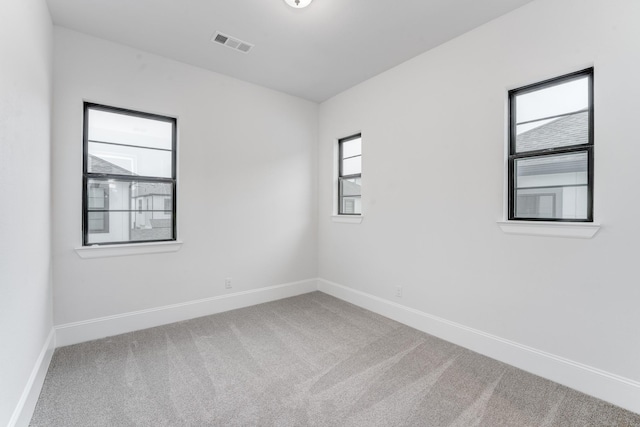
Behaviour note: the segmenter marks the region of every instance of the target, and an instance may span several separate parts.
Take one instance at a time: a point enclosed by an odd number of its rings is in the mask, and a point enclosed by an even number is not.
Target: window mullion
[[[524,158],[541,157],[549,156],[554,155],[566,154],[574,152],[579,152],[586,151],[594,146],[588,144],[584,144],[582,145],[578,145],[551,149],[536,151],[531,151],[518,153],[510,155],[509,158],[518,159]]]

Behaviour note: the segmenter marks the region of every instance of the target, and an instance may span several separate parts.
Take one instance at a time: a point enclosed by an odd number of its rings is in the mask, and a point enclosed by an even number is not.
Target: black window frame
[[[518,221],[572,222],[593,222],[594,165],[594,68],[590,67],[585,69],[563,75],[508,91],[509,119],[509,144],[508,167],[508,219]],[[516,149],[516,135],[517,121],[516,100],[517,96],[576,80],[588,76],[588,105],[587,110],[589,114],[588,121],[588,143],[518,153]],[[556,155],[586,153],[587,157],[587,218],[551,218],[529,217],[518,217],[515,213],[517,196],[515,187],[516,177],[515,165],[517,160],[531,158],[542,158]],[[576,112],[566,114],[575,114]]]
[[[83,246],[106,245],[133,245],[143,243],[169,242],[177,240],[177,119],[173,117],[155,114],[90,102],[84,102],[83,107],[83,169],[82,192],[82,224]],[[89,211],[87,190],[90,179],[110,180],[133,183],[161,183],[170,184],[172,189],[172,234],[171,238],[165,239],[113,241],[107,242],[89,242],[89,228],[88,215]],[[97,110],[172,123],[171,163],[171,178],[137,175],[129,175],[89,172],[89,110]],[[96,210],[90,212],[104,212],[106,217],[111,212],[119,211],[106,209],[104,211]],[[137,213],[137,207],[131,206],[128,212]]]
[[[343,161],[345,160],[343,157],[343,143],[362,138],[361,132],[338,140],[338,204],[337,215],[344,215],[361,216],[363,213],[347,213],[342,211],[342,202],[343,198],[342,191],[342,181],[347,179],[362,178],[362,170],[357,174],[343,175]],[[362,157],[362,150],[359,155],[354,157]],[[360,195],[359,198],[362,199],[362,195]],[[348,196],[352,198],[357,196]]]

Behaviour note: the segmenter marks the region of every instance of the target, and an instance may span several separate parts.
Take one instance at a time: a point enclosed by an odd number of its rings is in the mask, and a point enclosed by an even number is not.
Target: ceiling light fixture
[[[303,8],[307,6],[311,3],[312,0],[285,0],[286,3],[292,7],[298,9]]]

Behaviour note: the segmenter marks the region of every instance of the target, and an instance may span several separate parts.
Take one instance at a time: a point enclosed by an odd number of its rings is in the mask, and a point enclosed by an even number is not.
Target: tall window
[[[338,143],[339,147],[339,164],[338,187],[338,214],[343,215],[359,215],[362,213],[361,198],[361,135],[357,134],[346,138],[340,139]]]
[[[167,117],[89,103],[84,103],[83,226],[83,245],[164,241],[176,240],[176,119]]]
[[[510,91],[509,95],[510,115],[509,194],[509,220],[531,220],[593,222],[593,122],[593,68],[584,70]]]

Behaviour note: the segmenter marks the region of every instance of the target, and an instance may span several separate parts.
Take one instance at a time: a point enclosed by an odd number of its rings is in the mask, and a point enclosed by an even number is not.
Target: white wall
[[[51,301],[50,198],[50,125],[52,26],[44,0],[3,0],[0,5],[0,202],[0,321],[0,425],[7,425],[17,407],[52,327]]]
[[[52,155],[54,323],[58,325],[225,294],[223,277],[233,277],[234,293],[318,276],[477,329],[634,380],[640,380],[640,343],[637,337],[640,293],[634,268],[640,225],[636,218],[640,202],[628,196],[637,192],[636,160],[640,153],[634,121],[640,112],[640,89],[635,76],[640,56],[636,17],[640,15],[640,4],[632,0],[539,0],[341,94],[320,106],[319,148],[316,144],[318,108],[315,104],[112,43],[62,29],[55,30],[53,151]],[[10,417],[51,327],[49,185],[50,21],[43,1],[13,0],[0,5],[0,197],[4,204],[21,208],[0,210],[0,334],[13,351],[0,353],[0,423]],[[494,222],[503,218],[506,90],[592,65],[596,68],[596,218],[604,227],[593,240],[504,235]],[[82,100],[179,117],[179,238],[186,243],[178,253],[81,260],[73,249],[81,245]],[[333,199],[332,148],[336,138],[363,133],[364,220],[360,225],[331,222]],[[404,286],[403,299],[393,297],[396,284]]]
[[[539,0],[485,25],[347,91],[320,105],[319,135],[319,277],[476,329],[636,381],[640,380],[638,245],[640,241],[640,209],[638,161],[640,154],[637,120],[640,115],[640,48],[638,22],[640,3],[634,0]],[[507,90],[591,66],[595,65],[595,218],[604,226],[592,240],[505,235],[495,223],[504,218],[506,106]],[[332,146],[335,140],[361,130],[363,141],[363,223],[357,224],[332,223]],[[395,284],[405,287],[402,299],[394,297]]]
[[[54,316],[56,325],[130,312],[313,278],[317,276],[317,104],[306,101],[130,48],[56,27],[54,61],[53,195],[53,214]],[[73,249],[81,246],[82,114],[83,100],[178,117],[178,238],[185,243],[179,252],[82,260]],[[233,277],[233,290],[224,290],[224,277]]]

